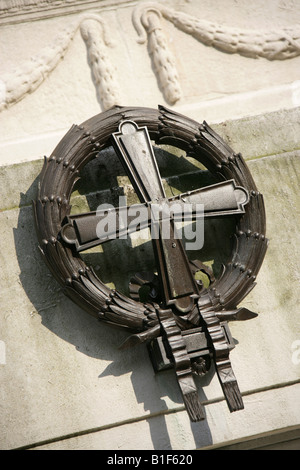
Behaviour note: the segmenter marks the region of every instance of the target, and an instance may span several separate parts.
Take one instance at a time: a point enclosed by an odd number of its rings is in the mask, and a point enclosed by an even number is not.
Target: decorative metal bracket
[[[146,342],[155,371],[174,368],[185,405],[191,420],[198,421],[205,417],[193,376],[205,374],[213,361],[230,411],[243,409],[242,397],[229,358],[230,350],[234,347],[227,321],[251,319],[258,314],[237,306],[253,287],[267,248],[265,233],[265,216],[263,200],[241,155],[233,152],[228,146],[206,123],[200,124],[163,107],[157,109],[116,107],[87,121],[80,126],[73,126],[44,164],[40,179],[39,193],[34,208],[39,245],[45,260],[56,279],[64,286],[65,293],[88,312],[104,322],[127,329],[132,333],[121,347],[129,347]],[[119,237],[126,236],[132,229],[130,224],[122,225],[123,218],[131,219],[127,206],[115,209],[116,223],[111,235],[97,230],[107,211],[71,215],[69,202],[72,190],[82,168],[103,149],[111,144],[114,148],[141,202],[136,206],[143,210],[144,217],[140,222],[140,228],[148,227],[151,221],[153,246],[158,273],[137,273],[131,283],[132,298],[109,288],[98,278],[92,268],[85,265],[80,255],[81,251]],[[218,279],[200,260],[189,260],[182,241],[177,235],[175,221],[181,213],[181,207],[187,203],[191,204],[190,217],[234,217],[236,224],[235,242],[231,257]],[[167,143],[184,150],[207,167],[220,182],[216,184],[167,199],[153,149],[151,140],[158,144]],[[170,207],[176,201],[179,212],[173,211],[168,239],[163,236],[162,224],[166,215],[163,211],[153,218],[153,206],[158,203]],[[197,271],[204,271],[210,280],[210,286],[206,288],[194,277]],[[138,289],[145,284],[151,287],[146,302],[139,300]],[[199,213],[197,205],[203,205],[204,211]]]

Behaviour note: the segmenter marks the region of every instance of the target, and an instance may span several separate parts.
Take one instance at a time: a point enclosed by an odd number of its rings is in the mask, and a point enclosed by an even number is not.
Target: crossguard
[[[234,180],[229,180],[184,193],[158,201],[121,207],[115,207],[68,216],[61,230],[61,236],[66,243],[75,245],[76,251],[79,252],[104,243],[112,239],[125,237],[129,234],[138,230],[142,230],[150,226],[153,219],[158,221],[171,216],[175,221],[182,221],[184,214],[184,222],[204,217],[214,218],[245,214],[245,206],[249,201],[249,192],[244,188],[236,185]],[[110,232],[98,229],[110,215],[115,216],[115,224]],[[183,211],[187,204],[191,208],[188,212]],[[134,223],[136,218],[139,213],[138,226]]]

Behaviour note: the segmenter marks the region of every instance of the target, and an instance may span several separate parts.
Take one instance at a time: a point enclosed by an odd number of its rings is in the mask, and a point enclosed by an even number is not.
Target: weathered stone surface
[[[68,436],[68,439],[38,446],[37,450],[96,450],[100,449],[107,450],[116,450],[116,442],[120,450],[134,449],[139,450],[184,450],[220,448],[226,447],[226,442],[230,450],[230,443],[235,441],[235,436],[241,428],[245,428],[243,435],[253,439],[245,440],[244,446],[235,446],[244,449],[256,449],[268,434],[270,423],[269,419],[272,415],[272,425],[276,425],[278,429],[282,429],[283,419],[281,409],[284,403],[285,419],[291,423],[291,427],[297,429],[298,419],[294,412],[294,407],[299,407],[299,385],[293,389],[264,391],[264,395],[255,393],[244,398],[246,407],[242,414],[236,413],[227,418],[212,435],[211,431],[215,422],[219,420],[219,416],[227,413],[226,406],[221,402],[206,406],[207,422],[190,423],[184,411],[179,411],[175,414],[169,414],[153,416],[135,423],[125,423],[111,429],[96,429],[89,433],[78,437]],[[143,441],[136,442],[135,435],[143,435]],[[260,440],[255,438],[256,434],[260,436]],[[182,433],[177,433],[180,428]],[[280,446],[275,446],[276,451]]]
[[[300,431],[300,385],[300,275],[299,192],[300,154],[299,9],[294,1],[226,0],[201,0],[201,10],[197,1],[156,2],[154,17],[147,17],[150,25],[148,43],[139,44],[132,14],[136,6],[143,7],[147,2],[119,0],[0,2],[1,67],[0,78],[0,193],[0,293],[1,315],[0,342],[0,448],[75,449],[187,449],[234,446],[250,439],[252,447],[277,434]],[[230,415],[215,374],[211,371],[197,382],[207,421],[191,425],[172,370],[155,375],[145,346],[121,351],[117,349],[127,336],[126,332],[110,328],[89,316],[67,298],[42,261],[37,244],[31,202],[35,197],[44,154],[48,156],[73,123],[79,124],[113,104],[156,107],[159,102],[200,122],[206,119],[236,152],[242,153],[265,200],[269,248],[254,289],[242,304],[260,315],[249,322],[229,324],[237,347],[231,353],[232,364],[244,398],[245,410]],[[94,209],[103,202],[117,201],[119,194],[126,195],[129,203],[137,201],[127,177],[109,148],[83,175],[72,196],[73,213]],[[152,268],[151,243],[136,235],[125,241],[116,241],[83,255],[105,282],[126,292],[129,279],[138,266]],[[170,195],[208,183],[208,175],[191,159],[168,147],[156,151],[167,194]],[[222,241],[225,234],[216,223],[212,237],[206,239],[205,250],[196,255],[218,268],[228,248]],[[186,33],[164,13],[163,7],[175,11],[179,22],[187,13],[191,28]],[[212,46],[191,35],[205,31],[205,23],[200,29],[198,20],[211,22]],[[232,37],[232,27],[240,31],[224,52],[224,39]],[[235,53],[243,42],[246,55]],[[144,263],[145,254],[149,255],[149,264]],[[294,54],[293,58],[285,59],[284,54]]]
[[[245,411],[231,415],[227,410],[217,379],[211,371],[204,379],[198,381],[200,397],[206,403],[207,421],[190,427],[172,370],[155,376],[145,346],[121,352],[117,349],[127,334],[108,327],[91,318],[65,297],[61,289],[42,262],[37,246],[30,200],[35,192],[36,178],[40,165],[36,162],[2,168],[7,188],[12,188],[3,202],[5,209],[1,213],[1,291],[2,319],[1,338],[6,348],[6,362],[0,365],[1,383],[6,385],[1,390],[1,419],[5,424],[5,432],[1,436],[1,448],[14,448],[46,441],[42,448],[122,448],[190,449],[247,437],[276,428],[299,424],[299,365],[293,361],[293,343],[300,339],[299,316],[300,293],[298,264],[300,241],[298,226],[300,211],[299,191],[300,155],[298,151],[260,157],[259,150],[262,139],[257,138],[258,149],[250,147],[248,164],[259,189],[265,198],[270,245],[255,288],[242,304],[259,313],[258,318],[247,322],[230,324],[231,332],[238,344],[231,354],[233,366],[245,401]],[[125,246],[120,247],[116,241],[113,248],[101,254],[99,261],[105,267],[105,280],[113,283],[113,273],[117,268],[121,285],[144,255],[142,244],[134,244],[129,258]],[[256,121],[269,122],[267,116],[253,121],[253,129],[247,126],[249,136],[256,132]],[[235,140],[238,144],[238,123],[225,123],[223,129],[236,129]],[[272,149],[272,131],[260,135]],[[84,435],[60,441],[60,436],[69,436],[78,432]],[[244,129],[242,120],[240,143],[244,142]],[[293,112],[290,121],[286,112],[285,123],[293,122]],[[21,199],[17,184],[22,184]],[[293,141],[287,148],[298,145]],[[21,208],[15,208],[19,200]],[[178,412],[168,415],[172,410]]]

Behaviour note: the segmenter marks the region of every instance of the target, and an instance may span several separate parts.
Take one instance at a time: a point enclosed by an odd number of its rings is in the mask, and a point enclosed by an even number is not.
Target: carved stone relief
[[[132,17],[133,24],[138,34],[140,43],[145,43],[148,35],[149,50],[153,57],[153,61],[157,72],[157,77],[166,99],[171,104],[176,102],[181,96],[175,62],[172,57],[171,52],[167,50],[167,40],[159,40],[160,36],[164,37],[162,31],[163,25],[160,19],[163,18],[171,22],[175,27],[192,36],[200,42],[207,46],[213,47],[223,52],[234,54],[235,53],[252,58],[262,57],[269,60],[283,60],[293,58],[300,55],[300,26],[296,25],[276,31],[244,30],[233,27],[229,27],[197,18],[182,12],[167,7],[161,4],[152,2],[141,4],[134,9]]]
[[[146,40],[145,36],[145,32],[142,27],[145,15],[155,12],[174,24],[177,28],[194,37],[201,42],[208,46],[214,47],[224,52],[231,53],[236,53],[254,58],[263,57],[269,60],[282,60],[297,57],[300,53],[300,26],[296,25],[276,31],[243,30],[233,27],[229,27],[200,19],[182,12],[166,7],[162,4],[149,2],[141,5],[134,10],[133,17],[133,22],[142,42]]]
[[[165,20],[173,24],[176,28],[189,35],[208,47],[212,47],[226,53],[237,54],[252,58],[262,57],[268,60],[281,60],[290,59],[300,55],[300,26],[296,25],[275,31],[249,30],[228,27],[192,16],[157,3],[141,3],[132,11],[132,23],[138,35],[137,41],[142,44],[148,41],[148,49],[159,87],[167,103],[174,105],[184,94],[182,90],[176,65],[176,58],[169,45]],[[103,110],[107,109],[116,104],[120,104],[120,86],[116,68],[111,62],[107,48],[111,47],[110,36],[107,25],[98,14],[84,14],[78,16],[76,21],[59,35],[55,41],[29,60],[20,65],[19,69],[0,78],[0,111],[14,104],[30,93],[34,92],[61,61],[68,49],[71,42],[79,29],[86,44],[88,60],[97,94]],[[67,3],[69,2],[18,0],[9,2],[9,8],[19,8],[23,9],[27,6],[47,4]],[[5,11],[4,3],[0,1],[0,12]]]
[[[132,21],[140,37],[138,42],[143,43],[146,39],[142,33],[142,28],[148,33],[148,46],[150,55],[152,56],[153,66],[158,79],[159,84],[168,103],[172,104],[179,100],[182,94],[175,63],[175,59],[172,53],[168,47],[168,42],[163,30],[163,26],[161,21],[162,15],[158,5],[154,4],[154,6],[146,4],[136,8],[133,12]]]
[[[99,15],[90,15],[81,15],[76,23],[64,30],[56,39],[53,43],[42,50],[40,54],[34,56],[29,60],[23,63],[20,68],[13,72],[1,77],[0,82],[0,111],[14,104],[22,99],[28,94],[34,92],[56,67],[63,58],[69,47],[72,40],[79,29],[86,44],[89,62],[98,96],[102,104],[104,110],[118,103],[118,86],[115,79],[116,75],[115,69],[111,63],[106,49],[112,45],[108,38],[109,36],[107,27]]]
[[[99,101],[101,101],[104,110],[108,109],[114,105],[120,103],[119,94],[119,86],[117,82],[117,74],[115,69],[109,58],[106,46],[112,46],[107,29],[107,26],[99,15],[91,15],[83,20],[80,25],[80,29],[82,37],[86,43],[89,61],[93,77],[93,79],[97,92]]]

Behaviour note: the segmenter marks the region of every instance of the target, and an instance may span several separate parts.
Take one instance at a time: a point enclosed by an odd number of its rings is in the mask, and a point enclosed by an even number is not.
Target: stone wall
[[[299,185],[300,164],[299,7],[294,0],[245,1],[219,0],[214,2],[193,0],[165,2],[20,0],[0,3],[0,99],[1,263],[1,325],[0,332],[1,422],[0,449],[177,449],[299,447],[300,302],[299,271],[300,241],[298,222],[300,214]],[[116,104],[152,107],[162,104],[201,122],[205,119],[234,150],[243,154],[258,187],[265,199],[269,247],[254,290],[243,300],[243,306],[260,314],[253,320],[229,324],[237,347],[230,353],[245,405],[245,410],[230,414],[213,370],[197,383],[206,414],[206,421],[190,423],[172,370],[155,374],[145,345],[123,351],[117,349],[128,335],[125,331],[113,329],[89,316],[67,298],[42,261],[37,244],[31,201],[35,198],[44,155],[49,155],[73,123],[78,124]],[[130,276],[150,251],[150,244],[132,236],[127,244],[116,241],[108,248],[85,255],[107,283],[126,290]],[[120,187],[129,197],[132,190],[117,163],[110,165],[103,154],[98,188],[97,172],[92,169],[72,194],[73,211],[92,210]],[[166,150],[157,155],[165,184],[171,194],[194,187],[199,170],[190,159]]]

